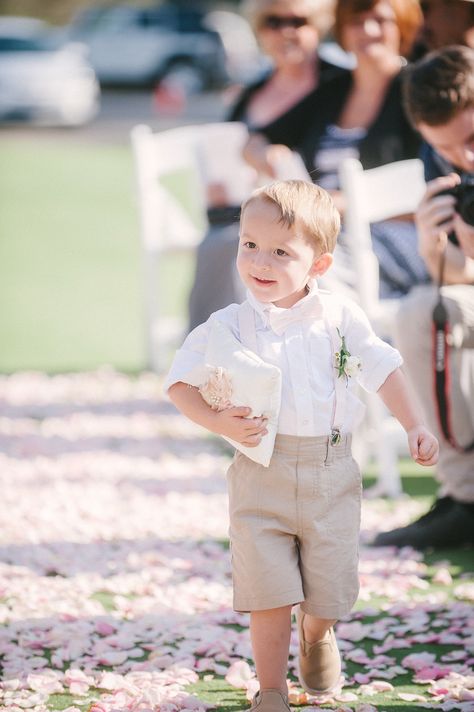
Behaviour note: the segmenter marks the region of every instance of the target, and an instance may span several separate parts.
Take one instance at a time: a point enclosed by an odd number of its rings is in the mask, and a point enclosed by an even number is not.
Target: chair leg
[[[369,396],[367,407],[367,415],[370,429],[371,449],[376,462],[377,470],[377,480],[374,486],[366,490],[366,496],[371,497],[385,496],[395,498],[402,496],[402,488],[398,461],[399,445],[398,447],[399,433],[398,422],[394,420],[385,407],[378,398]]]
[[[379,496],[386,496],[396,498],[402,494],[402,489],[398,461],[398,456],[396,444],[389,434],[388,437],[384,437],[382,441],[377,442],[375,455],[377,464],[378,475],[376,486],[379,492]]]

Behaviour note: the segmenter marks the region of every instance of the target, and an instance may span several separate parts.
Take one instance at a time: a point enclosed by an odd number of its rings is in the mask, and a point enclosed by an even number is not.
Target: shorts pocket
[[[362,488],[362,480],[359,466],[351,455],[340,460],[336,460],[328,469],[328,487],[329,495],[328,510],[326,522],[328,532],[340,538],[347,539],[359,534],[360,523]]]
[[[229,507],[230,531],[231,538],[235,536],[245,536],[248,531],[250,536],[251,525],[259,518],[260,514],[261,491],[262,487],[261,466],[255,463],[244,455],[237,451],[227,473]]]

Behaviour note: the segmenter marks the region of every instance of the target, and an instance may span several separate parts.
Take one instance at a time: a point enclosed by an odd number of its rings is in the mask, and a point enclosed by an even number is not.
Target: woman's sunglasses
[[[309,17],[294,16],[267,15],[261,19],[260,26],[261,28],[273,30],[280,30],[286,28],[298,29],[309,24]]]

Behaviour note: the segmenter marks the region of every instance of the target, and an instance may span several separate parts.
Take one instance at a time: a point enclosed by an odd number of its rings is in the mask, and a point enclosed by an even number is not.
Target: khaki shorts
[[[361,478],[359,468],[351,455],[351,436],[346,434],[338,445],[332,447],[327,437],[303,437],[278,435],[270,465],[267,469],[237,452],[228,472],[230,531],[235,610],[243,612],[268,609],[300,603],[304,612],[321,618],[336,619],[347,615],[356,601],[359,589],[358,572],[358,550],[361,496]]]

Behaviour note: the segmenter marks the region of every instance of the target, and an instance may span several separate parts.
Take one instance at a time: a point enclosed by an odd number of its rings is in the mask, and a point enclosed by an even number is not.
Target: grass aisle
[[[224,471],[229,457],[218,444],[181,418],[160,397],[159,383],[153,375],[144,374],[134,379],[108,369],[52,378],[35,372],[0,377],[0,476],[2,492],[0,520],[0,660],[1,667],[0,708],[3,712],[66,710],[70,712],[172,712],[213,708],[230,712],[246,709],[245,692],[254,688],[246,617],[232,612]],[[333,699],[318,702],[321,708],[343,711],[474,710],[474,677],[468,674],[474,655],[472,552],[449,552],[424,557],[409,550],[398,553],[361,548],[361,596],[356,608],[336,629],[346,662],[345,684]],[[408,520],[426,507],[433,482],[420,469],[406,465],[404,482],[417,495],[398,504],[377,500],[364,502],[363,540],[380,527],[388,528]],[[290,695],[297,709],[317,708],[294,684]],[[290,668],[294,672],[297,641],[293,638]]]

